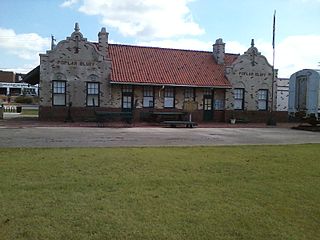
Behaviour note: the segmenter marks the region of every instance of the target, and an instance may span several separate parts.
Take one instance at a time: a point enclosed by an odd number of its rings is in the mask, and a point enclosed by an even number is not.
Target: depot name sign
[[[56,63],[60,65],[76,66],[91,67],[95,66],[95,62],[85,61],[70,61],[62,60],[58,60]]]
[[[239,76],[251,76],[262,77],[271,76],[271,73],[254,72],[253,72],[239,71]]]

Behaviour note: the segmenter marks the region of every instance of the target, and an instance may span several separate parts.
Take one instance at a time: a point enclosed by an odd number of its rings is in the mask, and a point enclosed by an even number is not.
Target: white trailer
[[[288,108],[289,116],[296,118],[305,119],[311,119],[319,121],[320,119],[320,70],[304,69],[291,75],[289,82],[289,104]]]

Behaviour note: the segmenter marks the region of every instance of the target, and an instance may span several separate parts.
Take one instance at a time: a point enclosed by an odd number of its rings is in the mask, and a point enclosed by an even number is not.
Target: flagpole
[[[274,10],[273,21],[273,33],[272,42],[273,52],[272,69],[272,75],[271,98],[270,114],[269,118],[267,122],[267,125],[276,125],[276,121],[274,115],[274,93],[275,75],[275,67],[274,69],[275,63],[275,28],[276,14],[276,10]]]

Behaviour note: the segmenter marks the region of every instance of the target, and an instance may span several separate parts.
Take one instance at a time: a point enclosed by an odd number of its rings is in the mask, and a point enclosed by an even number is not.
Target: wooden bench
[[[192,128],[198,125],[198,124],[192,121],[162,121],[164,122],[160,122],[164,125],[169,125],[171,127],[176,127],[178,125],[185,125],[186,128]]]
[[[112,121],[118,118],[130,124],[131,123],[132,123],[133,116],[132,112],[113,112],[99,111],[95,111],[96,122],[97,122],[99,126],[103,126],[105,122]]]
[[[151,114],[156,122],[169,121],[169,120],[176,121],[182,121],[186,114],[185,112],[180,112],[162,111],[153,111],[155,112],[151,112]]]
[[[244,118],[237,118],[236,121],[236,123],[249,123],[249,120]]]

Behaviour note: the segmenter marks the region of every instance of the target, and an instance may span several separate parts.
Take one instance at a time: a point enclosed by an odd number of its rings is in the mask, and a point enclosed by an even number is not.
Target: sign
[[[59,60],[58,59],[57,64],[62,65],[75,66],[79,66],[90,67],[95,66],[95,62],[85,61],[75,61],[71,60],[67,61],[63,60]]]
[[[266,74],[268,73],[256,72],[250,72],[240,71],[239,74],[239,76],[249,76],[262,77],[266,77],[268,74],[270,77],[271,73]]]
[[[185,111],[190,113],[193,112],[198,109],[198,103],[194,101],[188,100],[190,101],[185,101],[183,107],[183,108]]]

